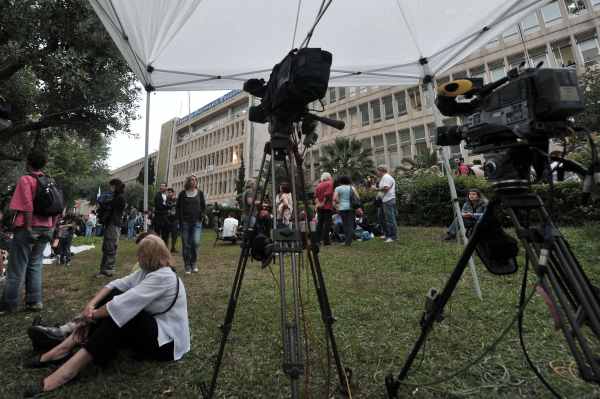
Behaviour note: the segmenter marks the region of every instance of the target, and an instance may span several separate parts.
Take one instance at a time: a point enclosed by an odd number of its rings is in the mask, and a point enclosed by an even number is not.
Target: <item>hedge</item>
[[[396,183],[398,214],[398,220],[401,225],[445,226],[452,222],[453,216],[447,177],[430,175],[413,178],[397,178]],[[532,191],[538,194],[542,198],[554,221],[559,225],[579,225],[589,222],[600,222],[600,199],[586,201],[582,193],[580,184],[571,182],[555,183],[551,196],[548,184],[532,186]],[[492,198],[494,194],[488,182],[483,178],[471,176],[454,178],[459,200],[463,202],[469,188],[479,188],[487,198]],[[376,220],[376,211],[373,201],[375,194],[372,190],[361,194],[365,211],[371,220]]]

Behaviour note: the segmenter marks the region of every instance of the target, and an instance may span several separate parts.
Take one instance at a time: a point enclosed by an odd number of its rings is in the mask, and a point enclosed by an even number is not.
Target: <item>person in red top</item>
[[[7,268],[7,277],[3,295],[0,310],[11,312],[17,311],[21,288],[25,279],[27,281],[25,301],[27,310],[39,311],[43,308],[42,295],[42,270],[43,250],[51,237],[56,218],[36,215],[34,211],[34,200],[38,184],[37,179],[33,175],[43,175],[42,169],[46,164],[48,160],[46,152],[40,149],[32,149],[27,158],[27,168],[28,174],[20,177],[10,202],[9,208],[17,213],[13,223],[14,238],[11,243]]]
[[[464,162],[464,158],[460,158],[458,161],[458,168],[456,172],[457,177],[458,176],[466,176],[470,174],[472,174],[471,171],[470,167]]]
[[[330,240],[329,233],[331,229],[332,217],[334,212],[333,205],[333,181],[330,173],[324,172],[321,176],[320,181],[315,190],[315,203],[317,210],[318,218],[316,231],[317,239],[320,244],[322,240],[324,245],[330,245]]]

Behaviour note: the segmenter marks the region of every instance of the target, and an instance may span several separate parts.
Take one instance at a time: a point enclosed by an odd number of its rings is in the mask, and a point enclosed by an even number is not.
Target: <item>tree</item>
[[[371,156],[371,148],[363,148],[362,143],[354,139],[337,137],[334,143],[322,146],[322,151],[323,155],[320,159],[320,166],[323,171],[327,171],[336,176],[340,176],[345,175],[350,176],[353,181],[359,181],[374,173],[374,165]]]
[[[130,121],[135,118],[135,103],[140,89],[135,87],[135,77],[131,72],[93,11],[87,2],[76,0],[4,0],[0,20],[0,92],[12,107],[9,118],[13,123],[11,127],[0,130],[0,160],[22,161],[33,144],[43,137],[57,134],[72,135],[93,141],[103,136],[109,137],[119,132],[129,132]]]
[[[414,160],[410,158],[403,158],[401,162],[403,165],[396,167],[396,172],[399,172],[406,176],[412,176],[428,174],[439,175],[440,171],[437,154],[435,151],[422,153],[417,155]]]
[[[579,125],[584,126],[594,132],[600,132],[600,68],[597,66],[593,66],[586,69],[579,82],[584,94],[585,104],[585,110],[581,113],[575,116],[576,122]]]

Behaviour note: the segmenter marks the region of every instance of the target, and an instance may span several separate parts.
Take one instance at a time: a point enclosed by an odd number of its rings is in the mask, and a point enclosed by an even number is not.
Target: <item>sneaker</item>
[[[199,271],[199,270],[196,266],[195,269],[194,267],[192,271],[195,273],[198,273]]]
[[[113,272],[101,271],[95,275],[96,278],[111,277],[113,276]]]
[[[186,274],[188,275],[191,274],[191,271],[186,270],[185,273]]]
[[[448,233],[441,239],[444,241],[451,241],[456,239],[456,236],[452,234]]]
[[[388,238],[383,242],[387,243],[394,242],[395,240],[391,238]]]
[[[5,303],[1,302],[0,305],[0,314],[4,314],[13,313],[17,312],[18,309],[17,306],[11,306]]]
[[[32,342],[32,345],[35,351],[42,352],[47,351],[59,344],[67,337],[58,327],[51,327],[39,325],[35,325],[28,328],[27,333]]]
[[[383,239],[385,240],[386,238],[386,236],[384,235],[382,235],[378,238]]]
[[[34,303],[26,304],[26,306],[25,310],[27,311],[38,312],[42,310],[43,310],[43,304],[40,302],[36,303]]]

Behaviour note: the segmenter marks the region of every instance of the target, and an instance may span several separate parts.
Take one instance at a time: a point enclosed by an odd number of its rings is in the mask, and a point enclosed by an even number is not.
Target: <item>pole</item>
[[[148,201],[149,163],[149,130],[150,108],[150,91],[146,91],[146,112],[145,145],[144,168],[144,198],[143,202],[144,218],[144,231],[148,231]]]
[[[438,153],[441,154],[442,161],[448,180],[453,208],[456,220],[458,220],[460,236],[465,247],[468,245],[468,240],[466,236],[466,232],[463,221],[461,212],[458,201],[456,189],[452,175],[451,169],[447,155],[443,148],[438,146]],[[436,128],[443,125],[439,111],[435,106],[433,90],[433,79],[427,85],[427,95],[431,104]],[[479,281],[472,256],[469,259],[469,268],[472,276],[475,292],[479,299],[482,300],[482,295]]]

